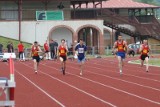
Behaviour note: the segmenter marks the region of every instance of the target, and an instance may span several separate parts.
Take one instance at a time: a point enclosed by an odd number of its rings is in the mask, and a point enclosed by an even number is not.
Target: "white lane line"
[[[76,74],[69,73],[70,75],[74,75],[82,79],[87,80],[91,82],[105,87],[110,88],[123,93],[127,94],[131,96],[133,96],[140,99],[150,102],[155,104],[160,105],[160,102],[158,102],[151,100],[147,98],[142,97],[135,94],[131,93],[128,92],[114,87],[107,85],[104,84],[96,81],[94,81],[90,79],[83,77],[75,75]],[[54,67],[51,67],[46,65],[43,66],[45,66],[58,70]]]
[[[102,102],[112,107],[117,107],[117,106],[112,104],[112,103],[106,101],[98,97],[94,96],[94,95],[89,93],[74,86],[70,84],[68,84],[68,83],[61,80],[48,74],[43,72],[39,70],[39,72],[40,72],[45,75],[50,77],[51,78],[60,82],[68,86],[81,92],[91,97],[96,99],[97,100]],[[25,64],[24,65],[29,67],[31,68],[33,68]],[[55,69],[58,70],[59,72],[59,69]],[[46,66],[45,64],[44,66]],[[22,62],[22,64],[23,64],[23,63]]]
[[[62,107],[65,107],[65,105],[64,105],[56,99],[49,94],[44,90],[37,85],[28,78],[19,72],[17,72],[19,71],[15,69],[15,73],[16,72],[21,76],[24,78],[30,83],[37,88],[43,93],[51,99]]]
[[[100,60],[104,62],[105,60],[105,62],[108,61],[112,62],[112,64],[117,62],[111,60],[105,59]],[[147,74],[159,76],[160,74],[157,74],[149,72],[148,74],[147,72]],[[141,69],[143,67],[136,66],[136,68]],[[129,66],[130,68],[134,68],[135,70],[135,66]],[[157,69],[156,71],[157,71],[159,67],[153,66],[154,67],[158,68]],[[136,71],[140,72],[139,70]],[[144,73],[146,72],[141,72],[143,73]],[[95,61],[97,62],[99,61]],[[96,63],[96,64],[97,64],[98,63]],[[124,68],[125,70],[125,67]]]
[[[130,60],[132,61],[127,61],[129,62],[127,63],[136,64],[140,65],[140,63],[136,62],[132,62],[135,61],[140,61],[138,60]],[[153,65],[149,64],[149,66],[158,67],[160,67],[160,66],[156,65]],[[146,65],[145,63],[144,65]]]
[[[136,75],[128,74],[123,73],[123,75],[131,76],[134,77],[142,79],[147,80],[158,82],[160,82],[159,80],[149,78],[137,76]],[[88,67],[95,68],[101,70],[106,71],[106,70],[96,67],[87,65]],[[117,73],[119,72],[110,71],[110,72]],[[128,69],[124,67],[125,70],[131,70],[129,69]],[[108,66],[109,68],[113,68],[114,67]],[[92,64],[99,65],[95,63],[94,63]],[[73,64],[75,64],[74,62]],[[147,74],[149,74],[148,72]],[[102,66],[102,65],[101,64],[101,66]]]
[[[102,74],[94,72],[93,72],[86,70],[84,71],[87,72],[101,76],[115,80],[121,81],[124,82],[131,84],[132,84],[146,88],[151,89],[156,91],[160,91],[160,89],[155,88],[153,87],[140,84],[133,82],[121,79],[109,76]],[[68,66],[70,67],[74,69],[80,70],[74,67]]]
[[[133,82],[121,79],[109,76],[102,74],[94,72],[93,72],[86,70],[84,71],[89,72],[93,74],[94,74],[105,77],[109,78],[120,81],[132,84],[143,87],[151,89],[156,91],[160,91],[160,89],[158,89],[153,87],[140,84]],[[80,70],[77,68],[69,66],[70,67],[74,69]],[[72,63],[76,65],[78,65],[72,62],[70,62],[68,63]],[[98,69],[103,70],[103,69],[98,68]],[[160,82],[160,81],[156,81],[159,82]],[[57,64],[59,64],[58,62]],[[55,61],[55,63],[56,63],[56,62]],[[87,64],[87,66],[88,66],[88,65]],[[90,67],[90,66],[89,65],[89,67]],[[97,68],[97,67],[96,66],[96,68]],[[126,75],[127,75],[127,74],[126,73]]]

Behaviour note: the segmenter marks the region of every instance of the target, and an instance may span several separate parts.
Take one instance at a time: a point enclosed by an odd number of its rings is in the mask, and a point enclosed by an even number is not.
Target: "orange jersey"
[[[32,46],[32,56],[39,56],[37,51],[39,51],[38,46]]]
[[[67,50],[64,46],[60,46],[59,49],[59,55],[62,56],[66,56],[67,52]]]
[[[142,48],[142,53],[140,54],[147,55],[149,51],[149,46],[148,45],[144,45],[143,43]]]
[[[120,44],[117,40],[117,46],[118,52],[125,52],[125,47],[123,43],[123,40]]]

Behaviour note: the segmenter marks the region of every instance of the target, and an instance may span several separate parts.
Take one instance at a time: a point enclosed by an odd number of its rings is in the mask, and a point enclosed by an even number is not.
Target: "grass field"
[[[158,66],[160,67],[160,58],[151,58],[149,61],[149,65]],[[131,61],[131,63],[140,64],[140,60],[133,60],[135,61]],[[144,64],[145,64],[145,63],[144,62]]]
[[[3,49],[6,49],[8,42],[12,42],[14,47],[14,49],[18,47],[17,46],[19,43],[19,41],[14,39],[7,38],[2,36],[0,36],[0,44],[4,45],[3,46]],[[32,46],[30,45],[32,44],[28,43],[22,41],[25,47],[26,48],[30,48]]]

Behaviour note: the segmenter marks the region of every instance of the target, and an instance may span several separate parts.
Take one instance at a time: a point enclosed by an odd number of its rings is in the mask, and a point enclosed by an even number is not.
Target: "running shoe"
[[[39,72],[35,71],[35,75],[36,74]]]
[[[82,70],[80,73],[81,77],[82,75]]]
[[[122,75],[122,70],[120,70],[120,75]]]

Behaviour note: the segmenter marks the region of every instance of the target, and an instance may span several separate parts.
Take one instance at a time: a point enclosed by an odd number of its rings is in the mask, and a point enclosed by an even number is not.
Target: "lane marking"
[[[16,72],[21,76],[24,78],[30,83],[37,88],[43,93],[51,99],[62,107],[65,107],[65,105],[64,105],[56,99],[49,94],[44,90],[38,86],[38,85],[33,82],[28,78],[22,74],[17,70],[15,68],[15,72]]]
[[[85,94],[97,100],[100,101],[108,105],[112,106],[112,107],[118,107],[116,105],[114,105],[112,103],[108,102],[98,97],[96,97],[96,96],[78,88],[66,82],[63,81],[46,73],[45,73],[40,70],[38,71],[41,72],[43,74],[55,80],[59,81],[60,82],[74,89],[78,90],[80,92],[84,93]],[[24,64],[26,66],[32,68],[33,68],[25,64]],[[56,70],[60,71],[57,68]],[[46,65],[44,65],[45,67]],[[22,63],[23,64],[23,63]],[[41,64],[42,65],[42,64]]]
[[[78,77],[82,79],[83,79],[87,80],[96,84],[98,84],[105,87],[113,89],[117,91],[122,92],[131,96],[133,96],[146,101],[156,104],[160,105],[160,102],[157,102],[144,97],[139,96],[135,94],[131,93],[128,92],[114,87],[107,85],[104,84],[96,81],[94,81],[90,79],[78,76],[76,77]],[[41,65],[49,67],[57,70],[55,67],[51,67],[46,65],[41,64]],[[71,76],[71,74],[74,75],[76,74],[69,73]]]

